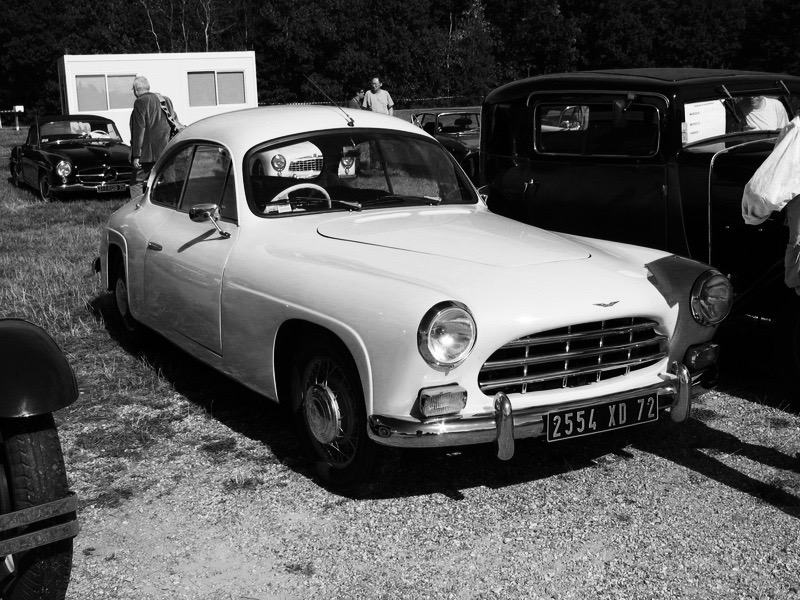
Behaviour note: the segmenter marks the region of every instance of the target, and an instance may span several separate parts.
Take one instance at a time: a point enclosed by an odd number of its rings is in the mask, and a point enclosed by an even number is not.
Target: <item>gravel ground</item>
[[[156,409],[134,404],[108,405],[122,420],[145,421],[154,415],[169,425],[169,435],[159,435],[145,453],[119,459],[81,454],[78,429],[69,428],[63,441],[74,488],[84,502],[68,599],[179,599],[388,598],[730,599],[800,598],[800,417],[778,402],[753,399],[768,394],[730,362],[729,383],[697,402],[693,419],[679,427],[666,420],[650,425],[553,445],[534,440],[519,441],[512,461],[497,462],[489,445],[453,451],[407,451],[400,456],[391,479],[372,497],[350,500],[318,486],[293,437],[287,415],[224,380],[228,396],[199,404],[181,377],[156,391]],[[115,467],[109,480],[90,480],[106,460]],[[72,410],[91,426],[93,414],[78,402]]]

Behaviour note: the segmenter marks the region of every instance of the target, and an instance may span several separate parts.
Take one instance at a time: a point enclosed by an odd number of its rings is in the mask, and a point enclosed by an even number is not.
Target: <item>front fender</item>
[[[49,413],[72,404],[78,397],[78,389],[74,373],[56,342],[41,328],[29,322],[19,319],[0,319],[0,418],[23,417]]]

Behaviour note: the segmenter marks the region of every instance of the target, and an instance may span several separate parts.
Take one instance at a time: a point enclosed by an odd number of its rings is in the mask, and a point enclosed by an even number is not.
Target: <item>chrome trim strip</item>
[[[561,335],[539,336],[533,335],[517,339],[504,345],[503,348],[520,347],[528,345],[540,345],[559,342],[563,340],[585,340],[595,338],[603,337],[607,335],[616,335],[640,331],[655,330],[658,324],[652,321],[648,322],[604,329],[598,329],[582,332],[570,333]],[[655,339],[665,340],[668,336],[661,334],[656,334]]]
[[[578,359],[597,356],[655,345],[659,345],[666,337],[659,338],[645,341],[611,346],[605,346],[580,350],[538,355],[531,357],[516,359],[512,359],[493,361],[487,361],[484,365],[481,371],[488,369],[497,369],[537,364],[563,360]],[[655,354],[648,358],[655,358],[659,355]],[[662,358],[667,353],[662,353]]]

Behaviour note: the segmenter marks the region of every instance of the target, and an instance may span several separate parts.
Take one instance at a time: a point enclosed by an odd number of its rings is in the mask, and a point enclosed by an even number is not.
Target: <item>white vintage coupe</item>
[[[98,267],[103,285],[112,293],[122,332],[135,337],[146,325],[194,356],[268,398],[291,406],[303,445],[323,482],[337,489],[355,488],[370,478],[386,447],[430,447],[495,442],[499,458],[511,458],[517,438],[542,436],[553,442],[654,421],[667,411],[675,422],[688,418],[692,396],[715,383],[717,347],[711,340],[718,323],[728,314],[732,296],[727,278],[704,265],[659,251],[548,232],[489,213],[478,193],[446,149],[419,128],[392,117],[331,107],[269,107],[229,113],[201,120],[178,135],[154,168],[144,195],[112,214],[102,237]]]

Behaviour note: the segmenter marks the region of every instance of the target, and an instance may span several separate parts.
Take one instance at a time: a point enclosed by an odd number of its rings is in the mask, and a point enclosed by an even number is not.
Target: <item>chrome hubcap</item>
[[[326,385],[314,384],[306,390],[304,398],[304,411],[309,430],[314,439],[321,444],[326,445],[334,441],[341,431],[341,416],[337,400],[332,391]]]

